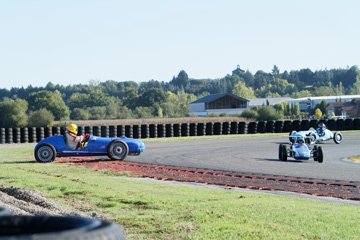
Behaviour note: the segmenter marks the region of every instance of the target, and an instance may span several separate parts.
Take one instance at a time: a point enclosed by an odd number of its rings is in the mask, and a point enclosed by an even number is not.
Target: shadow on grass
[[[9,161],[5,161],[0,163],[1,164],[17,164],[32,163],[36,163],[36,161],[34,160],[31,160],[27,161],[10,161],[12,162]]]

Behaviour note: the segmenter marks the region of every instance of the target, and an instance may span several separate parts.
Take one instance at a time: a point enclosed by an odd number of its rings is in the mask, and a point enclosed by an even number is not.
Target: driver
[[[90,135],[88,133],[84,135],[80,136],[77,136],[78,131],[77,130],[77,125],[73,124],[70,124],[67,129],[66,134],[66,143],[68,147],[76,150],[82,147],[82,143],[84,143],[88,141]]]
[[[317,130],[318,134],[321,138],[322,135],[323,137],[325,133],[325,129],[326,127],[324,123],[319,123],[318,125],[318,129]]]
[[[302,144],[306,143],[305,142],[303,137],[299,137],[297,143],[302,145]]]

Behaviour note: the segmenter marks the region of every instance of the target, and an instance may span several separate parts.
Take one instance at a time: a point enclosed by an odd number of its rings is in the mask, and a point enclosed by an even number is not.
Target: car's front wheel
[[[111,142],[108,147],[107,152],[108,157],[113,160],[124,160],[127,156],[129,151],[128,146],[124,141],[119,140],[115,140]]]
[[[34,153],[36,161],[42,163],[51,162],[55,160],[56,156],[56,152],[55,148],[52,145],[45,143],[40,145],[35,149],[35,153]]]

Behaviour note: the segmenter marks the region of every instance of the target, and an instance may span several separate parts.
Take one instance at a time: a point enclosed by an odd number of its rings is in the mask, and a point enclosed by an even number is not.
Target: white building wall
[[[213,113],[215,113],[219,115],[222,113],[226,113],[227,115],[231,115],[240,114],[247,109],[245,109],[245,108],[243,109],[217,109],[201,111],[190,111],[189,110],[190,114],[194,114],[198,116],[208,116],[212,114]],[[190,105],[189,108],[190,110]]]
[[[205,103],[191,103],[193,104],[189,104],[189,111],[190,113],[195,112],[201,112],[205,111]]]

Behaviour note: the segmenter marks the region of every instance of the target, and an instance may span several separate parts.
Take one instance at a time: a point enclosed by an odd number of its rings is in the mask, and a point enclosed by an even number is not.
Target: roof
[[[211,94],[197,100],[190,103],[190,104],[197,103],[208,103],[220,98],[224,96],[228,95],[235,98],[239,100],[245,101],[249,101],[249,100],[242,98],[233,94],[227,93],[220,93],[216,94]]]
[[[287,102],[285,101],[293,100],[293,98],[287,97],[283,97],[281,98],[265,98],[249,99],[249,106],[259,106],[266,105],[268,100],[269,104],[270,105],[274,105],[278,103]]]
[[[295,100],[301,101],[314,100],[318,100],[335,99],[345,99],[356,98],[360,98],[360,95],[344,95],[340,96],[325,96],[309,97],[299,98]]]

